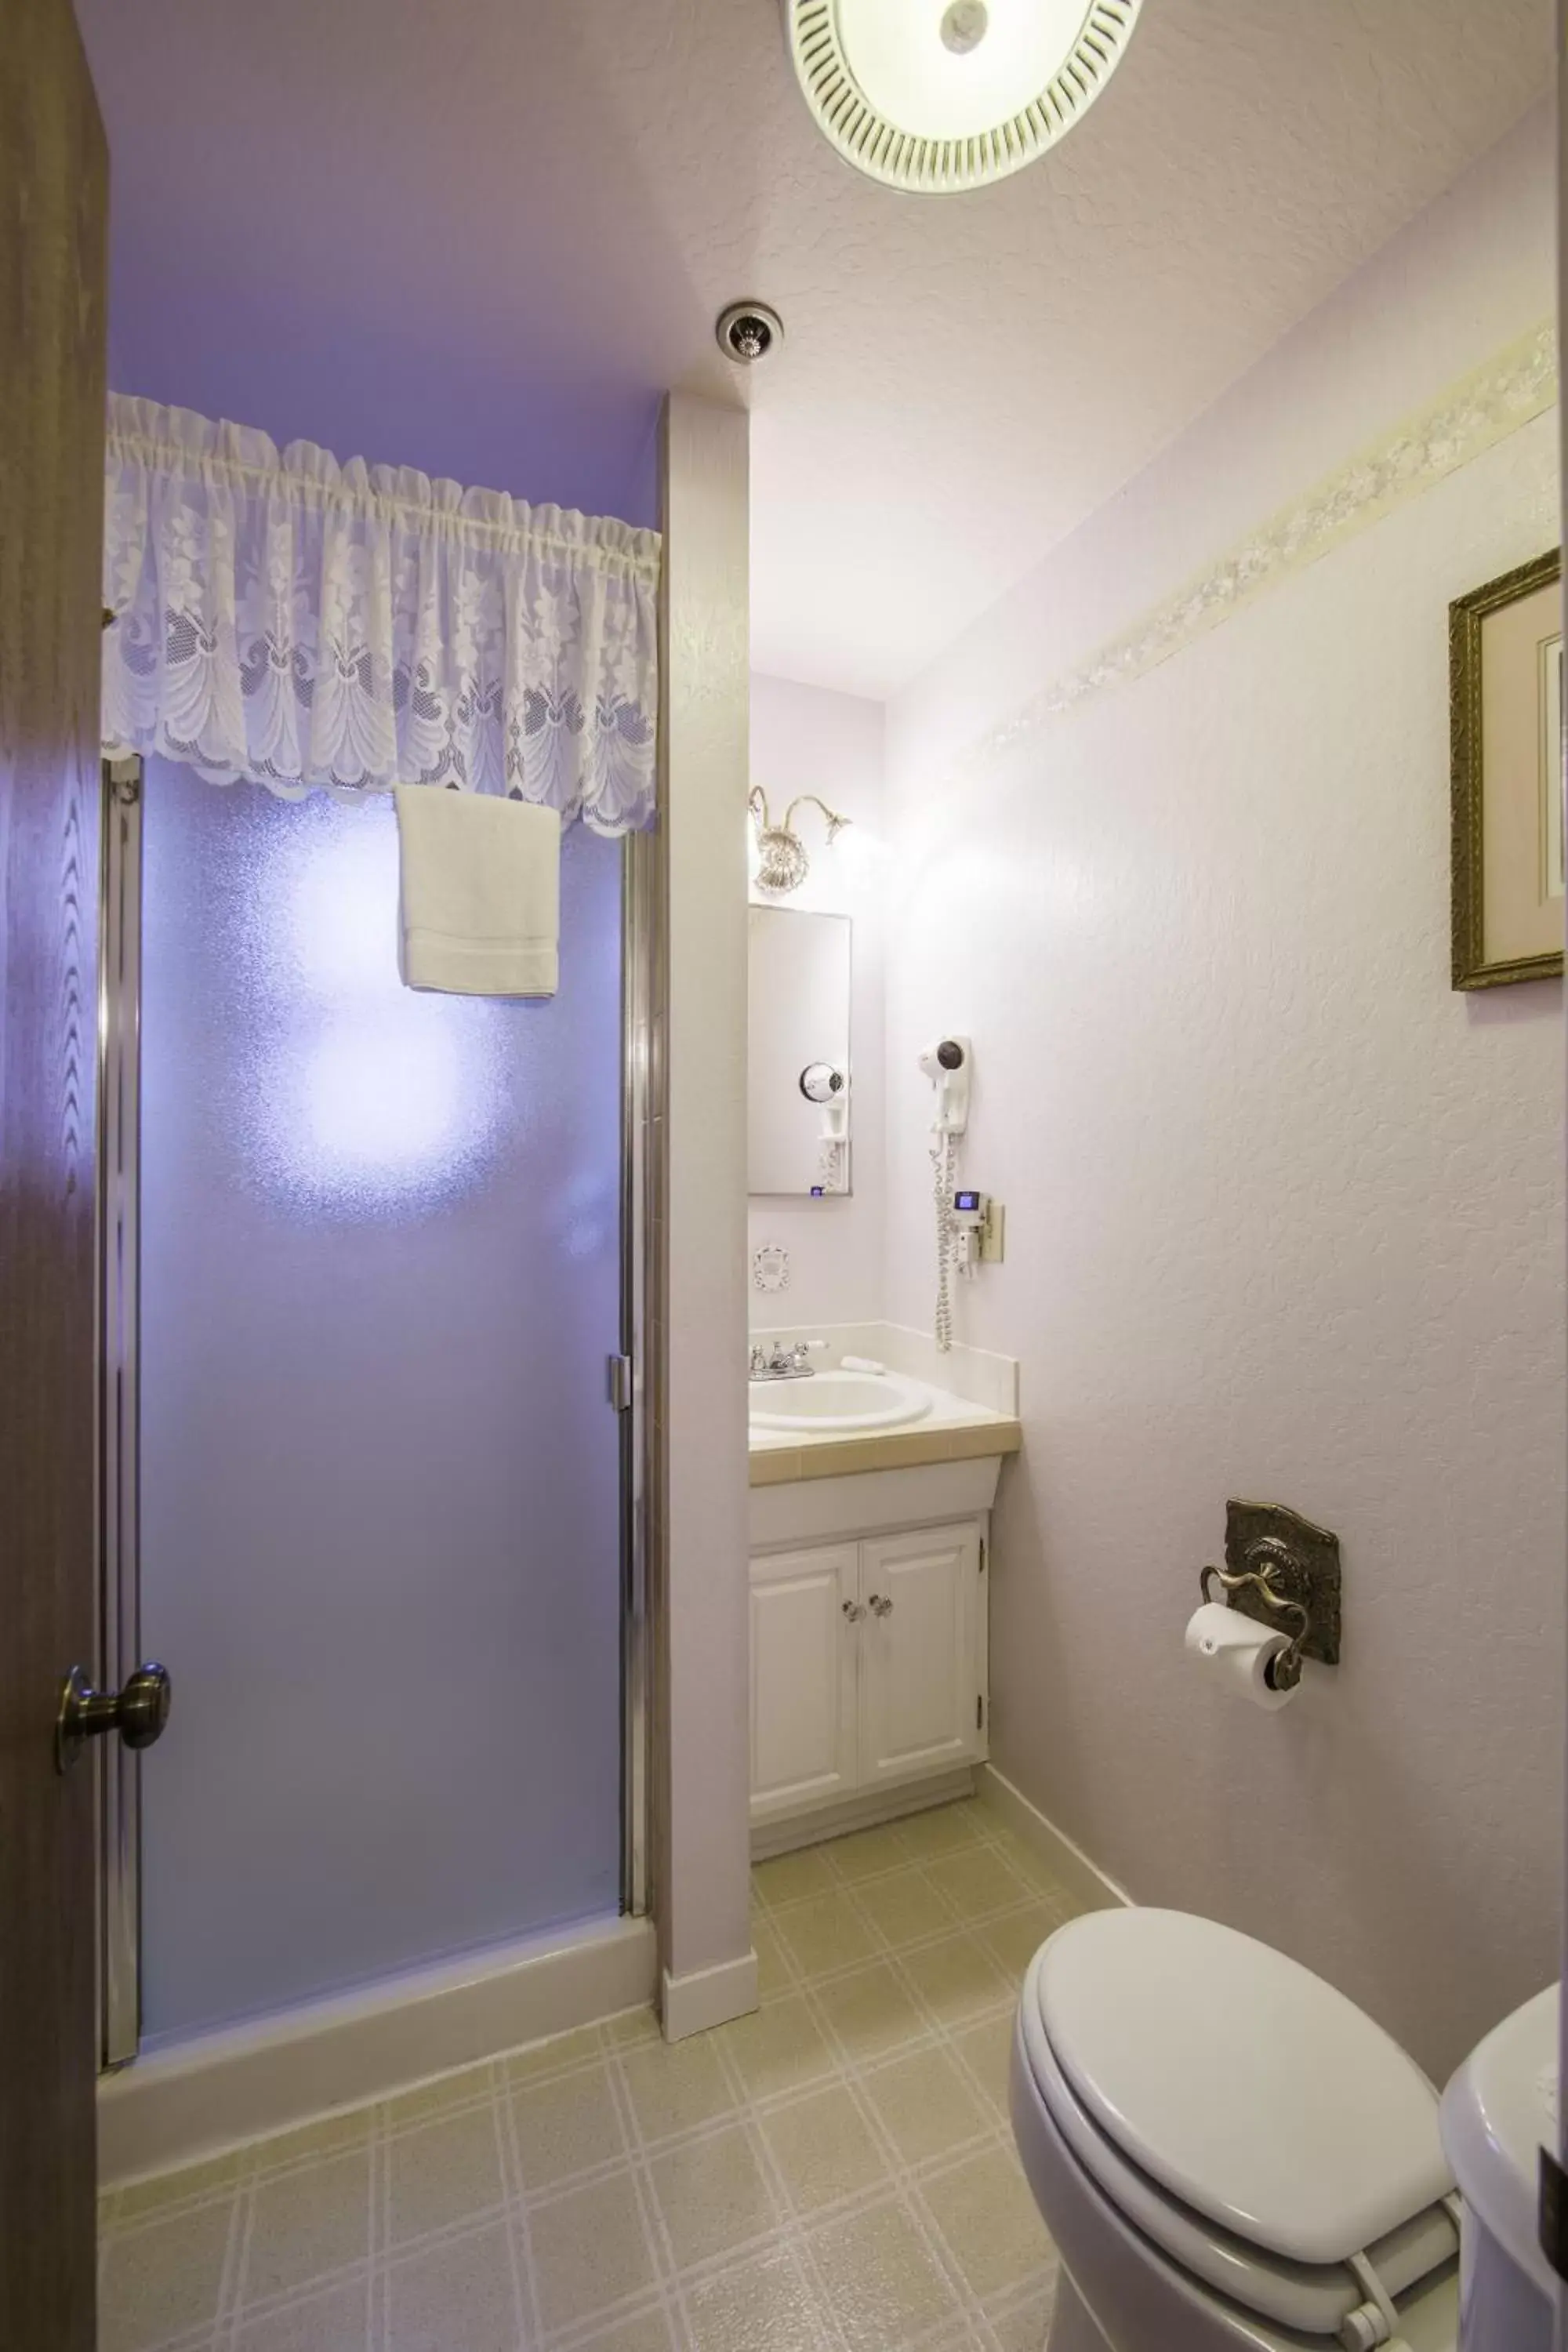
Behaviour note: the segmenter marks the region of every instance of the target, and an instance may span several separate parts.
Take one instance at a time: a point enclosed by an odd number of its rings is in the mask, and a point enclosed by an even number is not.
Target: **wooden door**
[[[105,358],[107,152],[68,0],[9,0],[0,47],[0,2344],[21,2352],[92,2352],[94,2334],[94,2083],[96,2067],[93,1773],[88,1765],[57,1777],[52,1743],[58,1682],[68,1665],[94,1665],[94,1236],[100,652]]]
[[[984,1755],[985,1656],[981,1526],[974,1522],[868,1540],[861,1545],[860,1598],[867,1611],[862,1625],[859,1781],[863,1790],[932,1770],[963,1766]]]
[[[858,1550],[852,1544],[755,1557],[751,1563],[751,1815],[755,1822],[842,1799],[854,1790],[857,1757]]]

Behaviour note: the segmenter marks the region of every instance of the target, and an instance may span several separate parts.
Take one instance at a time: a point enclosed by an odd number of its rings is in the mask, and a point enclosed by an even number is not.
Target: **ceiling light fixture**
[[[962,191],[1004,178],[1042,154],[1069,131],[1103,89],[1131,38],[1142,0],[782,0],[791,56],[805,95],[822,130],[846,160],[868,175],[894,187],[926,193]]]
[[[756,868],[753,877],[758,888],[773,896],[787,895],[798,887],[809,870],[809,860],[803,843],[794,830],[792,822],[796,809],[807,802],[818,807],[826,821],[828,846],[852,821],[832,811],[815,793],[799,795],[789,803],[781,825],[773,824],[764,791],[758,785],[750,792],[748,804],[753,821]]]

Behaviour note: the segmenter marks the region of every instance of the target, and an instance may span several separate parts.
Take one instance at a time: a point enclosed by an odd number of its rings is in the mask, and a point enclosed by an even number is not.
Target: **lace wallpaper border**
[[[1012,754],[1058,718],[1104,692],[1132,682],[1171,659],[1246,606],[1551,409],[1559,395],[1554,327],[1545,320],[1443,392],[1270,518],[1205,570],[1144,613],[1132,625],[1029,698],[1005,722],[978,737],[956,764],[961,771]]]

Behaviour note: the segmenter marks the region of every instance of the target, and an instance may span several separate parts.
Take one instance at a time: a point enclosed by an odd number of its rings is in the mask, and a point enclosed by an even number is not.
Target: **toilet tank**
[[[1552,2352],[1557,2284],[1540,2247],[1538,2234],[1539,2150],[1556,2144],[1559,1990],[1552,1986],[1507,2019],[1482,2041],[1452,2078],[1442,2102],[1441,2126],[1445,2150],[1465,2203],[1461,2240],[1461,2352]]]

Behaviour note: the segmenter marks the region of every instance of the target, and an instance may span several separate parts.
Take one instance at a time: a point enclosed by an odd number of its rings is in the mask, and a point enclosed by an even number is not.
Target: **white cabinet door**
[[[832,1801],[853,1792],[857,1769],[858,1548],[852,1544],[756,1557],[750,1562],[752,1818],[755,1822]]]
[[[862,1789],[973,1760],[985,1754],[986,1658],[980,1526],[969,1523],[869,1540],[860,1545],[861,1653],[859,1780]]]

